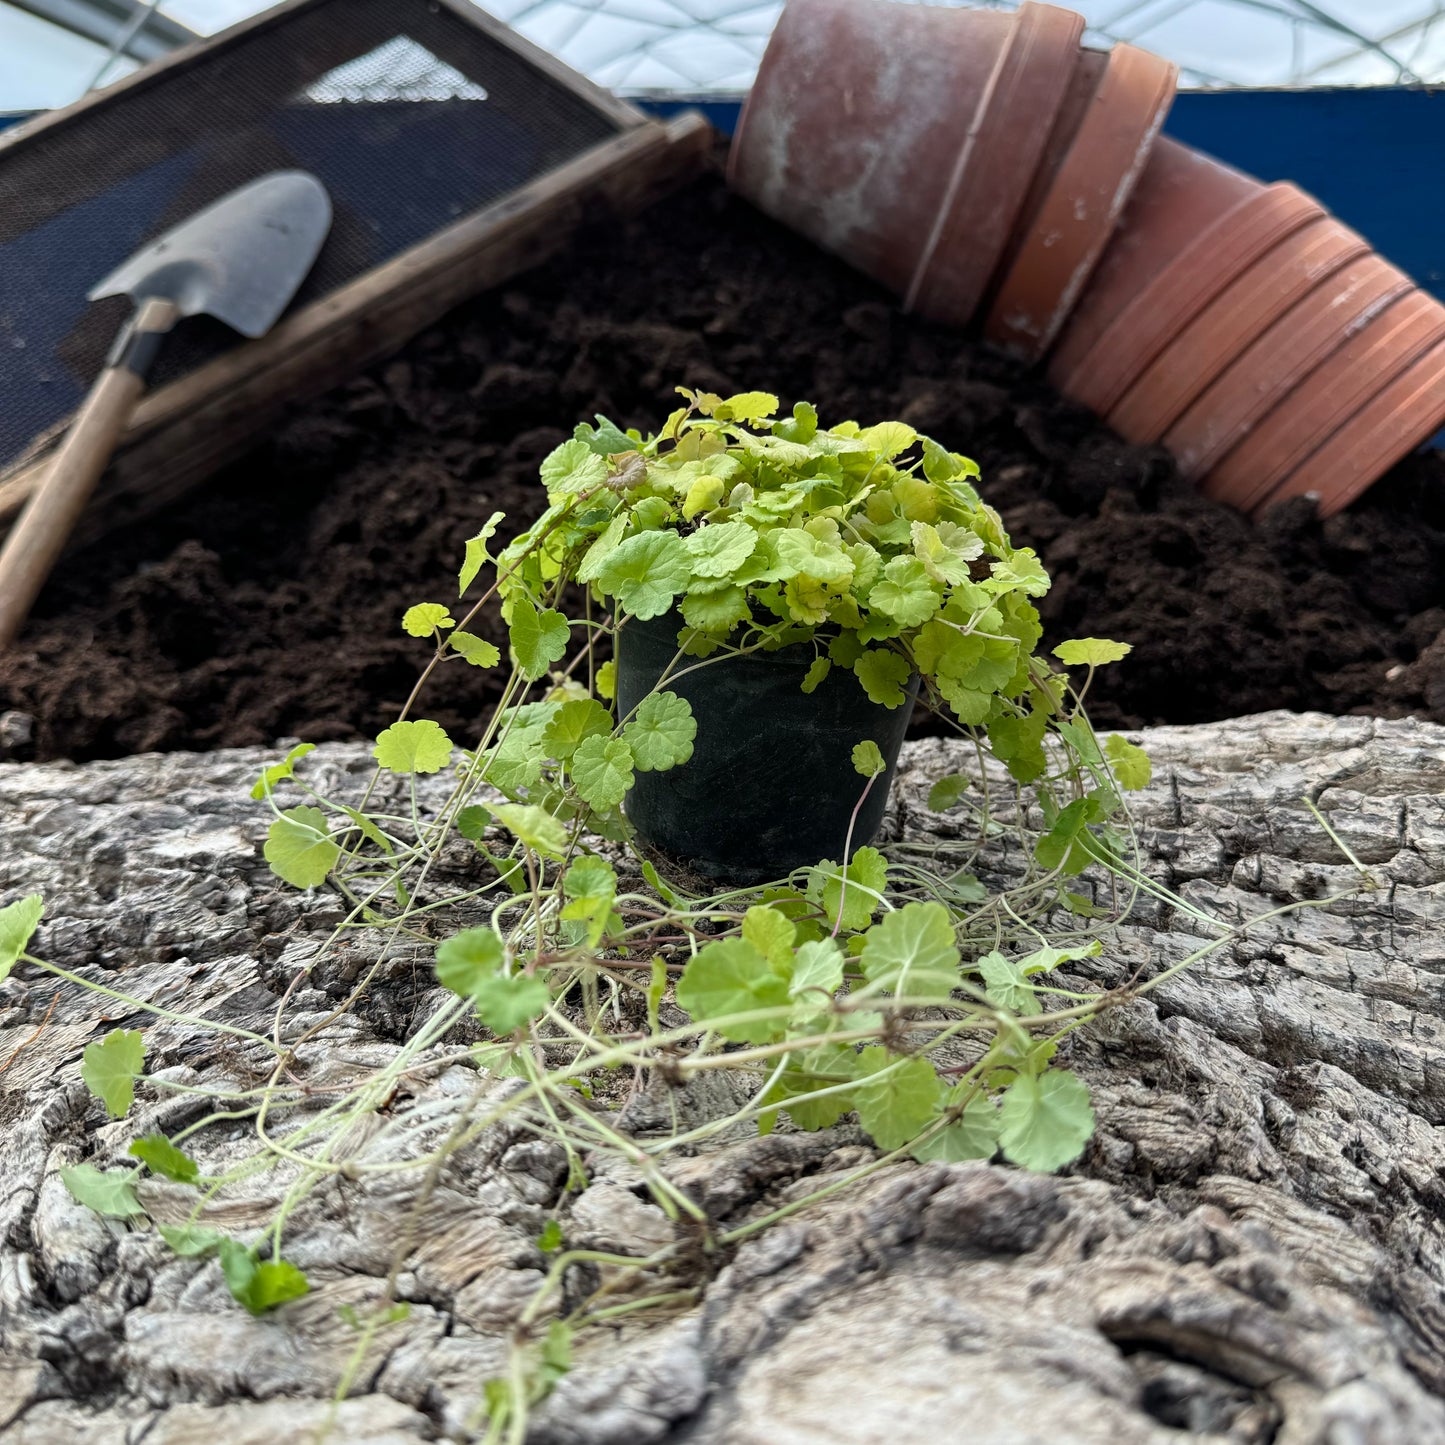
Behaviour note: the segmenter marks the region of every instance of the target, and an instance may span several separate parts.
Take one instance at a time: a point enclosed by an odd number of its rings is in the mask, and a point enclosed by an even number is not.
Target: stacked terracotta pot
[[[1064,392],[1098,410],[1129,441],[1164,443],[1206,492],[1251,512],[1306,492],[1328,513],[1342,509],[1390,466],[1445,425],[1445,309],[1294,186],[1264,184],[1158,135],[1175,91],[1176,67],[1126,44],[1104,54],[1081,47],[1084,19],[1058,7],[1026,2],[1011,14],[877,0],[789,0],[740,121],[730,163],[730,182],[756,204],[896,290],[909,308],[952,325],[980,324],[987,339],[1031,361],[1048,357],[1049,375]]]

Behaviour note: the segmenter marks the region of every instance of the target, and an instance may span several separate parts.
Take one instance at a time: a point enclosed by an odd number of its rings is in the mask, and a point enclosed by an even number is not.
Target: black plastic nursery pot
[[[871,701],[853,674],[836,666],[810,695],[800,686],[817,653],[811,645],[797,644],[772,652],[680,659],[662,687],[688,700],[698,726],[689,762],[664,772],[638,772],[624,807],[641,840],[706,877],[742,884],[761,883],[826,858],[843,861],[846,845],[855,850],[876,836],[919,684],[915,674],[902,704],[893,710]],[[630,618],[618,633],[616,650],[618,715],[626,717],[661,680],[677,656],[681,617],[675,610],[655,619]],[[871,738],[888,767],[868,791],[848,839],[849,823],[867,781],[852,766],[852,748]]]

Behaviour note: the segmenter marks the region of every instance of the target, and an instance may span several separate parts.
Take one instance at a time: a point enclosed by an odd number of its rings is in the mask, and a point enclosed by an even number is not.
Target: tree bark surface
[[[1083,1160],[1056,1178],[989,1164],[890,1166],[715,1257],[618,1283],[618,1300],[698,1286],[697,1303],[636,1313],[578,1334],[574,1366],[530,1420],[531,1445],[896,1445],[910,1441],[1419,1445],[1445,1438],[1445,730],[1424,723],[1279,714],[1143,734],[1156,776],[1135,807],[1149,874],[1225,924],[1347,889],[1360,878],[1305,805],[1311,799],[1379,886],[1256,924],[1207,958],[1069,1036],[1061,1060],[1089,1082],[1099,1129]],[[541,1228],[555,1216],[568,1244],[644,1256],[675,1237],[631,1166],[598,1160],[582,1193],[568,1194],[562,1150],[504,1122],[459,1150],[423,1201],[396,1286],[411,1312],[374,1338],[341,1405],[330,1404],[358,1341],[338,1311],[377,1301],[422,1183],[416,1170],[333,1178],[306,1196],[287,1222],[285,1253],[311,1277],[312,1293],[259,1320],[234,1305],[214,1261],[177,1259],[148,1226],[104,1220],[71,1201],[57,1171],[79,1161],[114,1167],[141,1133],[175,1133],[210,1109],[198,1096],[140,1085],[131,1115],[112,1122],[79,1080],[81,1050],[116,1026],[144,1029],[148,1070],[174,1082],[243,1091],[264,1079],[271,1057],[247,1040],[142,1013],[21,965],[0,988],[0,1438],[39,1445],[233,1445],[321,1438],[367,1443],[472,1438],[483,1382],[504,1372],[514,1325],[545,1274]],[[247,791],[274,751],[247,750],[86,764],[0,766],[0,902],[42,891],[47,915],[31,950],[64,969],[160,1006],[261,1033],[341,915],[336,897],[281,888],[259,856],[269,816]],[[364,999],[297,1050],[292,1069],[320,1113],[333,1090],[385,1064],[438,999],[425,949],[389,956],[364,935],[306,973],[288,999],[287,1036],[323,1020],[375,964]],[[817,1189],[873,1155],[848,1123],[821,1133],[734,1137],[668,1167],[715,1221],[731,1227]],[[517,1086],[478,1072],[451,1038],[421,1060],[352,1141],[369,1163],[430,1152],[478,1097]],[[1159,973],[1219,932],[1187,911],[1144,898],[1098,958],[1073,967],[1075,986],[1104,990]],[[929,740],[907,747],[887,826],[904,838],[946,837],[962,824],[926,808],[929,781],[966,763],[957,746]],[[674,1094],[658,1079],[628,1103],[620,1122],[641,1134],[709,1113],[735,1085],[717,1077]],[[285,1164],[226,1194],[206,1220],[243,1237],[270,1219],[293,1177]],[[357,795],[370,767],[365,748],[326,744],[305,764],[331,795]],[[255,1152],[253,1129],[211,1126],[188,1141],[210,1172]],[[185,1220],[192,1191],[147,1178],[137,1191],[154,1220]]]

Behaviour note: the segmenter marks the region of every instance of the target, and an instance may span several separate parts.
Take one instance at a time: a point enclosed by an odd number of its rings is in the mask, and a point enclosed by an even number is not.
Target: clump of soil
[[[520,530],[542,507],[537,463],[578,422],[600,411],[624,425],[657,426],[671,408],[675,383],[723,393],[757,388],[815,402],[826,420],[902,418],[981,463],[984,493],[1003,511],[1016,541],[1037,546],[1056,580],[1042,607],[1052,639],[1098,634],[1134,643],[1132,656],[1099,676],[1089,702],[1097,723],[1201,722],[1273,707],[1445,718],[1445,464],[1433,454],[1408,460],[1347,514],[1323,523],[1298,501],[1257,527],[1182,484],[1162,451],[1130,447],[1018,368],[955,334],[904,316],[881,290],[757,214],[709,177],[634,222],[599,226],[556,261],[459,310],[392,360],[299,412],[264,443],[184,502],[63,562],[12,657],[0,664],[0,710],[29,715],[0,725],[0,755],[86,759],[130,752],[370,736],[393,719],[425,659],[427,646],[401,633],[400,614],[412,601],[452,601],[463,542],[496,507]],[[423,710],[464,739],[494,696],[496,679],[458,662],[440,670]],[[471,629],[499,639],[495,615]]]

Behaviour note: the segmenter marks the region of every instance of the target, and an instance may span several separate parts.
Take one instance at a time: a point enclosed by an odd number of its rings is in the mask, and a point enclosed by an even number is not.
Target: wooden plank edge
[[[396,350],[463,301],[543,262],[564,246],[593,206],[601,205],[618,214],[635,214],[703,170],[713,130],[702,115],[689,111],[663,123],[649,122],[602,143],[495,205],[457,223],[279,324],[268,336],[241,346],[148,397],[139,409],[71,545],[83,545],[174,500],[250,445],[258,431],[291,407],[322,393]],[[0,482],[0,526],[17,514],[49,465],[47,454]]]

